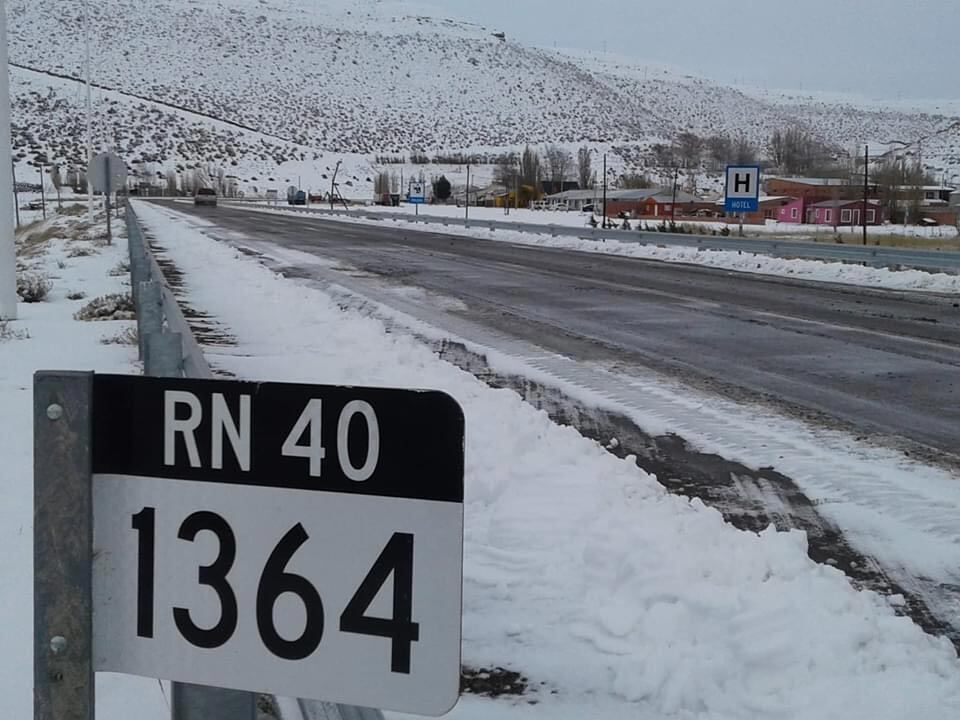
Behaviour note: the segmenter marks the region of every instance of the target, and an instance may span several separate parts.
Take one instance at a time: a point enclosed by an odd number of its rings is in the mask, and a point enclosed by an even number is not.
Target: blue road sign
[[[760,182],[760,166],[727,166],[726,174],[725,211],[729,213],[737,213],[756,212],[759,208]]]

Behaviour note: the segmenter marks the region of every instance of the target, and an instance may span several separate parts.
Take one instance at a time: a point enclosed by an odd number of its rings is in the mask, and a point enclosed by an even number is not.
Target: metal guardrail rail
[[[171,377],[214,378],[213,373],[155,257],[150,249],[134,210],[128,201],[125,208],[125,219],[128,234],[132,291],[136,312],[140,355],[147,375]],[[256,716],[256,702],[254,693],[174,683],[172,698],[173,720],[253,720]],[[299,699],[296,706],[301,718],[285,717],[284,720],[385,720],[380,710],[309,700]]]
[[[279,210],[333,217],[347,217],[374,220],[394,220],[417,224],[432,224],[448,227],[500,230],[602,241],[607,239],[644,245],[688,247],[703,250],[719,250],[752,253],[785,258],[794,258],[864,264],[876,267],[909,268],[955,273],[960,273],[960,252],[927,250],[867,245],[817,243],[802,241],[754,239],[706,235],[698,235],[584,227],[580,228],[550,224],[537,224],[505,221],[452,218],[422,214],[418,216],[400,213],[290,206],[274,208],[265,205],[256,207],[265,211]]]

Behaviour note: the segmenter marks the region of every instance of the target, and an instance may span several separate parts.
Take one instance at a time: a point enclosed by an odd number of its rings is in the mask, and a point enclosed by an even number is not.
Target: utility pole
[[[469,224],[469,201],[470,179],[470,165],[468,162],[466,170],[465,204],[465,229]]]
[[[0,213],[0,320],[16,320],[17,312],[15,235],[13,224],[9,209],[9,204],[14,193],[13,176],[0,173],[0,208],[4,208],[4,212]],[[13,167],[13,163],[10,139],[10,103],[8,69],[6,16],[5,2],[0,1],[0,136],[3,140],[0,144],[0,163],[6,163]]]
[[[672,191],[671,214],[671,226],[675,226],[675,218],[676,202],[679,168],[677,165],[674,172]]]
[[[607,156],[604,152],[603,159],[603,209],[602,228],[607,230]]]
[[[87,181],[88,203],[88,221],[92,229],[94,219],[94,201],[91,177],[93,154],[92,121],[91,69],[91,52],[89,6],[89,0],[83,0],[83,20],[85,44],[85,73],[86,95],[86,133],[87,155]]]
[[[13,190],[14,206],[15,213],[16,227],[19,228],[21,224],[20,217],[19,199],[18,194],[17,185],[15,164],[11,162]]]
[[[863,227],[863,245],[867,246],[867,214],[869,187],[869,145],[865,145],[864,160],[864,203],[862,219]]]

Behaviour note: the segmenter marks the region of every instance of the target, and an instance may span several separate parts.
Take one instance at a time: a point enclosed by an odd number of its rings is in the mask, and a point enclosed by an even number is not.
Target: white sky
[[[528,44],[602,50],[663,64],[725,82],[741,82],[770,88],[839,91],[892,101],[901,98],[950,99],[960,98],[960,0],[590,0],[580,3],[558,0],[429,0],[443,15],[462,18],[500,29]]]

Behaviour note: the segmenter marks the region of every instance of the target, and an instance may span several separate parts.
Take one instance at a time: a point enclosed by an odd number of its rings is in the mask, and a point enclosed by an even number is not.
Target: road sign
[[[92,160],[88,169],[88,174],[94,191],[109,194],[116,192],[124,187],[127,179],[127,171],[126,166],[122,159],[114,153],[106,152],[98,155]]]
[[[438,392],[97,375],[94,379],[93,462],[94,567],[93,582],[94,669],[438,716],[453,707],[459,695],[463,509],[463,415],[451,397]]]
[[[410,189],[408,195],[408,202],[415,204],[424,204],[426,200],[425,193],[425,186],[423,182],[413,181],[410,185]]]
[[[760,182],[760,166],[727,166],[726,174],[725,210],[729,213],[757,212],[759,208]]]

